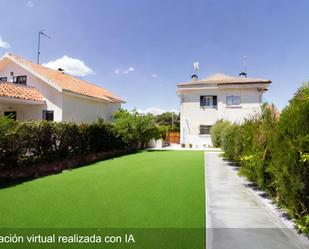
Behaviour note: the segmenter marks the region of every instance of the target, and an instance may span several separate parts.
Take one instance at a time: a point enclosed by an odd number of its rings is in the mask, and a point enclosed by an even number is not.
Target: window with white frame
[[[240,96],[234,95],[229,95],[231,96],[227,96],[226,99],[226,105],[229,106],[235,106],[240,105]]]

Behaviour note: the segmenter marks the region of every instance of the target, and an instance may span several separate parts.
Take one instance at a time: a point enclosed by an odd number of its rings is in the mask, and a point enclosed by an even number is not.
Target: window
[[[5,113],[4,111],[4,116],[8,117],[14,120],[16,120],[17,115],[16,111],[6,111]]]
[[[210,134],[211,126],[209,125],[200,125],[200,133],[201,135],[206,134]]]
[[[52,121],[54,120],[54,111],[50,110],[43,110],[43,120]]]
[[[236,96],[232,95],[231,96],[227,96],[226,98],[226,102],[227,106],[241,105],[240,104],[240,96]]]
[[[200,106],[203,107],[216,107],[217,105],[217,96],[205,95],[207,96],[200,96]]]
[[[23,75],[25,76],[17,76],[13,77],[13,83],[26,85],[27,83],[27,76]]]
[[[0,82],[7,82],[7,77],[0,77]]]

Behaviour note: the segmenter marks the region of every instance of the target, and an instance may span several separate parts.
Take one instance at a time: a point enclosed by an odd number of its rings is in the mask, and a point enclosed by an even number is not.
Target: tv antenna
[[[193,65],[193,67],[196,73],[196,75],[199,69],[199,62],[194,62]]]
[[[39,62],[40,58],[40,44],[41,36],[43,36],[49,39],[50,39],[52,38],[48,35],[44,33],[44,30],[40,30],[42,31],[39,31],[38,36],[38,44],[37,59],[37,64],[39,64],[40,60]]]
[[[247,61],[248,57],[247,56],[243,56],[244,64],[244,71],[247,76]]]
[[[247,56],[243,56],[244,69],[240,74],[239,72],[239,76],[242,76],[246,78],[247,76],[247,59],[248,57]]]
[[[194,73],[191,77],[193,80],[197,80],[198,78],[197,71],[198,73],[199,67],[199,62],[194,62],[193,65],[194,71],[195,69],[195,75]]]

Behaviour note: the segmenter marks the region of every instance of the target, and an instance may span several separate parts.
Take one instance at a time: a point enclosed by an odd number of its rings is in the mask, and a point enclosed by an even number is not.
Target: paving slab
[[[268,206],[264,204],[258,196],[251,190],[246,187],[243,181],[237,175],[233,169],[234,167],[228,162],[223,160],[219,153],[211,152],[213,153],[205,152],[206,210],[206,248],[209,249],[272,249],[309,249],[309,243],[298,235],[294,229],[286,225],[279,216],[274,213]]]

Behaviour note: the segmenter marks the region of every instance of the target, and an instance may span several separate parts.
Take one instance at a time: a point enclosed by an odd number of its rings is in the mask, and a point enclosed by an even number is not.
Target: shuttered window
[[[207,96],[200,96],[200,106],[203,107],[216,107],[217,105],[217,96],[209,95],[205,95]]]
[[[210,134],[211,126],[209,125],[200,125],[200,133],[201,135],[206,134]]]

